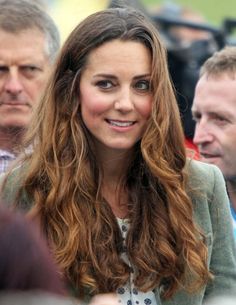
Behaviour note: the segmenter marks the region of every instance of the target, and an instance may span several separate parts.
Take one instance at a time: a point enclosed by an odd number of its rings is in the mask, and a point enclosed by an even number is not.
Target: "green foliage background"
[[[220,25],[222,21],[225,17],[234,17],[236,20],[236,0],[177,0],[173,1],[167,1],[183,5],[185,5],[194,9],[195,9],[203,14],[209,22],[210,24],[215,25]],[[151,6],[151,5],[155,5],[164,3],[166,1],[160,0],[140,0],[141,3]]]

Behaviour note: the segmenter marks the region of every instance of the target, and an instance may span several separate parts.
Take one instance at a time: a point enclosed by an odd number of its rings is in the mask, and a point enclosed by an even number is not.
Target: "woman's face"
[[[80,91],[81,114],[85,125],[95,139],[96,147],[101,152],[108,149],[120,151],[127,151],[131,149],[143,135],[151,112],[152,102],[152,96],[150,80],[151,70],[151,57],[150,52],[141,42],[127,41],[122,41],[117,39],[106,43],[92,51],[89,55],[85,69],[81,76]]]

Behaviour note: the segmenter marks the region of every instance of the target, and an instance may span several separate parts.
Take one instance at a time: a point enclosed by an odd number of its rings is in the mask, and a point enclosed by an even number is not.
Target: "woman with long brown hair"
[[[233,239],[228,200],[222,175],[216,167],[189,160],[185,156],[184,140],[177,103],[169,76],[165,50],[156,29],[142,14],[127,8],[106,9],[88,17],[76,27],[63,46],[55,69],[28,134],[27,145],[32,147],[32,152],[19,161],[23,164],[12,171],[5,180],[2,195],[7,205],[15,196],[16,208],[24,209],[33,217],[38,217],[51,247],[56,261],[79,297],[86,299],[101,293],[116,292],[125,304],[164,304],[199,305],[208,297],[226,293],[236,287],[236,252]]]

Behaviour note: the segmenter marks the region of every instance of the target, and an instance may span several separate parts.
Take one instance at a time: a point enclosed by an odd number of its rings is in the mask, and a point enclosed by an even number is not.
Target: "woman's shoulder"
[[[217,206],[221,204],[221,206],[225,206],[226,202],[228,199],[226,188],[226,184],[222,173],[217,166],[205,163],[195,160],[188,160],[186,165],[187,179],[187,183],[186,185],[188,193],[194,202],[204,202],[208,204],[214,202],[214,205]],[[225,204],[221,203],[225,201]],[[196,205],[199,206],[199,204]]]
[[[225,185],[225,183],[222,172],[220,170],[217,166],[210,164],[204,163],[200,161],[191,159],[187,161],[185,170],[186,170],[189,182],[189,184],[193,187],[197,187],[198,185],[207,187],[211,186],[215,186],[216,184],[220,184]]]
[[[15,204],[15,200],[24,180],[24,177],[26,170],[25,166],[22,165],[17,167],[13,169],[9,172],[5,174],[0,175],[0,195],[1,203],[2,203],[7,206],[12,206]],[[26,201],[26,196],[22,194],[22,203],[19,205],[21,206],[23,210],[28,208],[28,198]]]
[[[207,176],[209,177],[209,173],[211,175],[222,175],[222,174],[219,168],[215,165],[202,162],[198,160],[188,159],[186,163],[186,168],[188,172],[188,173],[195,176],[195,175]]]

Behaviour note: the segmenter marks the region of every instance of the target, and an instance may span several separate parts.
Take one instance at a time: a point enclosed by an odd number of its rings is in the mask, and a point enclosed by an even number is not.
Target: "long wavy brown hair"
[[[62,48],[56,67],[28,134],[27,145],[33,145],[33,154],[24,156],[24,178],[16,200],[19,204],[23,192],[33,204],[30,213],[39,216],[44,231],[52,247],[56,261],[81,296],[87,290],[90,294],[113,292],[128,281],[131,269],[121,258],[122,238],[116,218],[101,194],[102,172],[93,149],[90,133],[84,125],[80,114],[79,89],[80,79],[91,51],[106,42],[114,39],[138,41],[143,44],[150,50],[152,58],[152,71],[151,80],[153,95],[152,113],[146,130],[141,140],[135,145],[135,152],[127,170],[126,179],[123,183],[128,190],[130,227],[127,237],[127,254],[136,271],[135,284],[138,289],[145,291],[160,287],[164,298],[170,298],[177,290],[185,288],[191,291],[196,291],[205,284],[211,277],[206,265],[207,253],[203,235],[194,223],[192,202],[187,192],[188,178],[185,172],[186,159],[183,134],[176,100],[169,76],[165,50],[155,26],[141,14],[132,10],[119,8],[101,11],[89,16],[74,29]]]

